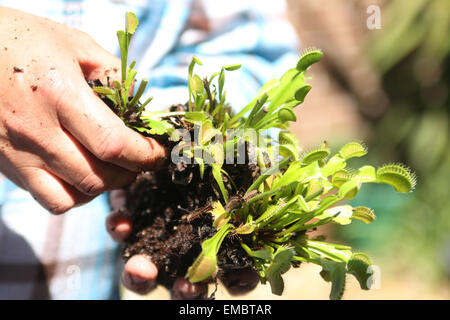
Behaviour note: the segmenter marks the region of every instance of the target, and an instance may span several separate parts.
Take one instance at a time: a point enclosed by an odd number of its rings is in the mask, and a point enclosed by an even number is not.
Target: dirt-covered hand
[[[128,289],[141,294],[146,294],[156,287],[156,280],[158,273],[157,268],[148,256],[139,254],[130,258],[125,265],[121,278],[123,285]],[[106,228],[112,238],[122,244],[132,233],[132,222],[130,218],[130,214],[126,208],[126,191],[122,189],[111,191],[109,200],[112,210],[106,220]],[[235,295],[241,295],[250,292],[255,288],[259,281],[259,277],[255,270],[249,269],[243,269],[241,270],[228,272],[221,274],[220,278],[230,294]],[[178,278],[175,281],[171,290],[171,298],[175,300],[187,300],[206,299],[208,296],[208,287],[206,283],[197,283],[193,284],[183,278]]]
[[[104,191],[118,188],[131,182],[138,171],[156,166],[165,155],[164,149],[152,139],[146,138],[126,127],[121,119],[114,114],[93,92],[86,80],[99,79],[103,82],[107,76],[120,80],[120,60],[100,47],[92,38],[81,32],[58,23],[11,9],[0,7],[0,171],[21,187],[29,191],[42,206],[56,214],[63,213],[75,206],[86,202]]]

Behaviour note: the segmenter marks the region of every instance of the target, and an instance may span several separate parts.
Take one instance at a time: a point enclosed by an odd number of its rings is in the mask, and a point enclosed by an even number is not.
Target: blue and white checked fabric
[[[246,104],[266,81],[281,75],[283,71],[295,65],[298,45],[295,34],[283,15],[284,1],[260,0],[196,1],[186,0],[43,0],[0,0],[0,5],[25,11],[76,27],[89,34],[106,49],[118,55],[119,51],[115,31],[123,28],[125,11],[132,11],[137,14],[140,22],[138,31],[132,41],[129,58],[138,61],[138,76],[149,78],[150,88],[146,94],[155,96],[148,108],[164,108],[173,103],[187,101],[187,65],[195,53],[205,64],[197,70],[200,74],[210,74],[216,71],[223,65],[241,63],[244,68],[226,75],[227,96],[234,107],[238,109]],[[120,270],[120,261],[118,247],[108,236],[103,223],[109,211],[105,194],[87,204],[61,216],[52,216],[37,204],[29,194],[4,178],[0,178],[0,299],[16,298],[23,299],[41,298],[62,299],[100,299],[117,298],[117,287]],[[206,28],[194,28],[193,16],[201,16],[203,20],[208,22]]]

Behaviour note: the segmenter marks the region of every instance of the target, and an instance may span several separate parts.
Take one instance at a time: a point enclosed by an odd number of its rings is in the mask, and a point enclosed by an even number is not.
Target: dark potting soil
[[[157,172],[144,172],[138,175],[137,179],[126,189],[126,207],[133,222],[133,233],[127,240],[123,255],[126,260],[136,254],[145,254],[149,256],[159,269],[158,282],[168,287],[172,285],[176,278],[185,275],[189,267],[201,251],[201,243],[212,236],[216,231],[212,224],[212,215],[206,212],[199,214],[192,220],[187,217],[192,213],[205,211],[214,200],[218,198],[218,191],[210,171],[206,169],[204,179],[200,179],[199,170],[196,166],[183,167],[182,172],[188,171],[190,178],[186,179],[181,183],[173,178],[180,172],[179,166],[171,165]],[[221,270],[226,271],[252,267],[252,261],[240,246],[237,238],[229,235],[224,241],[218,255],[218,263]],[[247,165],[235,165],[226,168],[232,177],[238,174],[235,184],[248,188],[254,178],[255,170]],[[243,185],[237,182],[245,180],[249,181]]]

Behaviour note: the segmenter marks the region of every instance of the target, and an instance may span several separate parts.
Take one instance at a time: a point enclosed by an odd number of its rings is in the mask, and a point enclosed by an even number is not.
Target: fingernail
[[[148,293],[156,287],[156,282],[155,280],[151,280],[145,279],[135,275],[133,275],[126,271],[125,270],[122,274],[122,279],[121,279],[123,284],[126,288],[135,292],[139,294],[144,294]]]
[[[113,239],[118,242],[124,242],[128,238],[132,231],[132,225],[131,221],[127,216],[126,210],[116,210],[111,212],[108,216],[106,220],[106,227],[108,232]]]
[[[171,292],[171,300],[203,300],[207,298],[208,290],[208,285],[205,283],[192,283],[187,279],[183,277],[178,277],[175,281],[172,287]]]

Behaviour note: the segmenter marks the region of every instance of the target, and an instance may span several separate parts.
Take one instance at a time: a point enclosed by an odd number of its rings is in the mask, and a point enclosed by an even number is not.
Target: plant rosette
[[[366,156],[367,148],[360,142],[349,142],[332,154],[326,142],[314,150],[303,153],[295,136],[288,128],[297,119],[294,109],[303,102],[311,88],[306,82],[305,74],[310,66],[320,60],[323,54],[320,50],[312,49],[302,53],[296,65],[281,77],[267,82],[252,101],[235,114],[226,99],[225,80],[227,73],[239,69],[240,65],[224,66],[211,76],[202,78],[193,71],[203,63],[194,56],[188,68],[188,98],[186,103],[170,106],[167,111],[152,111],[149,103],[152,98],[139,102],[149,82],[143,79],[134,95],[129,95],[137,72],[133,69],[135,62],[127,65],[127,53],[129,42],[139,23],[133,13],[127,13],[126,29],[118,32],[122,63],[122,81],[103,84],[97,82],[92,88],[106,104],[130,127],[144,135],[157,139],[171,151],[171,158],[166,167],[156,172],[142,172],[126,190],[126,207],[133,222],[133,233],[126,241],[123,255],[125,260],[136,254],[147,254],[159,269],[158,284],[170,288],[181,279],[200,285],[205,282],[214,282],[236,272],[252,270],[261,284],[270,284],[272,293],[280,296],[284,290],[283,274],[303,263],[312,263],[321,266],[320,276],[331,284],[330,299],[340,299],[343,295],[347,273],[355,276],[362,289],[369,290],[371,259],[363,253],[355,252],[348,246],[324,241],[324,236],[315,236],[311,231],[328,224],[346,225],[358,220],[368,224],[375,220],[375,212],[364,206],[352,207],[344,201],[355,198],[364,183],[387,183],[398,192],[407,193],[414,189],[416,179],[411,170],[401,164],[388,164],[377,168],[368,164],[355,169],[351,165],[352,159]],[[270,135],[273,128],[279,129],[277,136]]]

